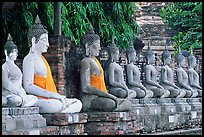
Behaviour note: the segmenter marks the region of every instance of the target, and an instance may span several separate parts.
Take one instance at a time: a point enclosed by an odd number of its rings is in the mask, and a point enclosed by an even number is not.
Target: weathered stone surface
[[[47,125],[54,126],[62,126],[75,123],[86,123],[87,121],[87,114],[85,113],[76,113],[72,114],[60,113],[57,113],[53,114],[43,114],[43,118],[44,116],[47,120]]]
[[[157,98],[157,104],[161,106],[161,114],[174,114],[176,111],[176,106],[171,102],[171,98]]]
[[[186,98],[173,98],[172,101],[172,103],[174,103],[176,107],[176,112],[190,112],[191,110],[191,106],[186,102]]]
[[[12,117],[7,115],[8,116],[2,116],[2,131],[8,130],[9,131],[17,129],[16,128],[16,122]]]

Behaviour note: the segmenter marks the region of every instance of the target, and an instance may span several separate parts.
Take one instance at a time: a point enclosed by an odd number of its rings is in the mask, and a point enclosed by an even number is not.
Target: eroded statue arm
[[[125,85],[127,84],[122,83],[124,84],[119,83],[115,81],[115,77],[114,74],[115,76],[114,71],[114,66],[110,64],[109,67],[109,71],[108,69],[109,73],[108,71],[109,79],[110,86],[111,85],[115,87],[119,87],[122,88],[126,90],[128,90],[127,86]]]
[[[177,80],[178,84],[184,88],[188,89],[189,90],[193,91],[191,87],[184,82],[183,83],[184,79],[183,81],[182,71],[177,69],[176,73],[177,71]]]
[[[60,100],[62,97],[60,94],[48,91],[40,87],[35,85],[34,82],[34,62],[33,58],[27,59],[29,58],[27,58],[23,60],[23,85],[26,92],[33,95],[45,97],[49,98],[58,99]]]
[[[90,85],[90,63],[88,61],[84,60],[82,60],[81,63],[80,74],[81,80],[82,92],[87,93],[85,94],[96,95],[102,97],[110,98],[114,100],[118,99],[113,95],[106,92],[100,90]]]
[[[199,89],[203,89],[198,85],[199,84],[195,82],[197,81],[194,81],[193,75],[195,75],[193,73],[195,72],[189,71],[188,71],[189,85],[195,87]]]
[[[164,88],[155,82],[151,80],[151,74],[150,69],[149,69],[145,67],[145,75],[146,83],[157,87],[160,88],[161,88],[163,89]]]
[[[138,83],[133,80],[133,69],[131,69],[131,68],[127,66],[127,73],[128,77],[127,75],[128,81],[128,83],[129,85],[138,87],[144,90],[146,90],[146,88],[145,87],[140,84],[142,83]],[[140,73],[136,72],[136,75],[139,76],[139,74]]]
[[[161,69],[161,78],[162,82],[166,84],[167,85],[169,85],[173,87],[178,89],[178,87],[173,83],[167,80],[167,76],[168,78],[167,73],[167,69],[163,67]]]
[[[25,92],[23,92],[19,87],[18,89],[19,85],[15,85],[15,83],[14,83],[9,79],[8,75],[8,71],[3,65],[2,67],[2,88],[8,92],[10,92],[16,95],[18,95],[22,97],[26,95]]]

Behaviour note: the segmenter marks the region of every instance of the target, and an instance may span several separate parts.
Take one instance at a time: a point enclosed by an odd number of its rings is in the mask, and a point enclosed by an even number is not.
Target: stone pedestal
[[[31,131],[35,129],[46,127],[46,119],[42,117],[43,116],[39,114],[39,108],[37,107],[15,107],[13,108],[2,108],[2,124],[3,134],[8,134],[7,131],[10,132],[16,132],[21,133],[20,130],[23,132],[25,130]],[[35,134],[38,132],[29,132],[29,134]]]
[[[144,126],[145,124],[143,131],[145,133],[149,133],[156,132],[158,123],[159,122],[158,117],[160,115],[161,111],[161,107],[156,102],[156,98],[142,98],[144,99],[140,99],[140,104],[142,104],[144,108]]]
[[[202,123],[201,120],[202,122],[202,104],[199,100],[201,99],[199,98],[187,98],[188,105],[189,104],[191,107],[191,112],[189,114],[189,124],[192,128],[193,127]]]
[[[191,107],[186,101],[187,98],[172,98],[172,103],[174,103],[176,107],[176,112],[190,112],[191,111]]]
[[[85,125],[85,130],[88,134],[89,135],[117,135],[134,134],[138,134],[142,131],[144,126],[143,119],[139,116],[133,112],[88,112],[88,121]]]
[[[158,131],[169,130],[173,130],[175,127],[175,121],[176,123],[175,118],[176,106],[171,102],[171,98],[157,98],[157,104],[161,106],[161,112],[159,116],[158,117],[158,121],[159,119],[158,123],[157,128]]]
[[[131,108],[131,112],[135,112],[137,115],[140,114],[145,114],[144,109],[144,105],[140,103],[140,100],[138,99],[131,99],[130,101],[132,104]]]
[[[160,114],[161,113],[161,109],[160,105],[158,105],[156,100],[158,99],[155,98],[142,98],[144,99],[140,99],[140,104],[142,104],[144,108],[144,114]]]
[[[85,113],[79,113],[69,114],[59,113],[55,113],[53,114],[43,114],[43,115],[47,120],[47,125],[55,127],[56,126],[60,127],[59,128],[57,133],[59,134],[57,135],[84,135],[88,134],[84,132],[84,124],[88,123],[87,122],[87,114]]]

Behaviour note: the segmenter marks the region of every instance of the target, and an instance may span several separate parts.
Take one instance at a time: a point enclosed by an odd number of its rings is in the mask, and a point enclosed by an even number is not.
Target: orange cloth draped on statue
[[[106,86],[105,85],[104,76],[104,72],[102,67],[100,63],[97,59],[97,58],[94,57],[94,59],[99,67],[100,69],[101,75],[100,76],[90,75],[90,85],[97,88],[97,89],[101,90],[105,92],[107,92]]]
[[[57,93],[57,91],[52,75],[50,67],[47,61],[44,57],[43,55],[42,58],[45,64],[47,69],[47,74],[45,79],[44,77],[34,74],[34,83],[35,85],[47,90],[51,92]],[[48,98],[42,97],[37,96],[40,98],[44,98],[46,99]]]

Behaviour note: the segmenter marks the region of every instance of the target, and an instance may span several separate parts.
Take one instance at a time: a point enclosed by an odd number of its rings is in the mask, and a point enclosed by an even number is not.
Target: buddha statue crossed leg
[[[38,97],[39,98],[37,103],[36,104],[39,108],[40,113],[71,113],[80,112],[82,105],[81,101],[75,98],[66,98],[65,96],[61,95],[57,92],[55,84],[52,75],[51,70],[48,63],[42,54],[43,53],[47,52],[48,46],[49,48],[48,36],[48,32],[43,26],[40,21],[39,17],[37,15],[35,22],[32,26],[28,33],[28,41],[30,49],[28,55],[24,58],[23,63],[23,85],[27,92]]]
[[[102,67],[96,57],[97,56],[99,55],[100,47],[100,38],[93,30],[93,28],[91,24],[90,24],[88,32],[81,38],[81,42],[82,46],[84,46],[86,50],[86,57],[85,57],[81,60],[80,73],[81,84],[82,92],[82,98],[81,100],[83,104],[82,110],[86,112],[89,111],[126,111],[130,110],[131,106],[131,103],[127,100],[121,101],[115,96],[109,93],[106,87],[104,79],[104,72]]]
[[[39,99],[35,96],[31,95],[27,95],[26,92],[22,86],[22,73],[18,66],[14,63],[18,55],[18,51],[17,47],[12,40],[12,39],[9,33],[9,35],[7,41],[4,47],[5,51],[6,58],[6,62],[2,65],[2,106],[11,107],[24,107],[33,106],[38,100]]]

